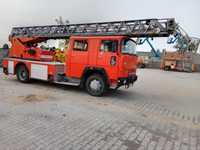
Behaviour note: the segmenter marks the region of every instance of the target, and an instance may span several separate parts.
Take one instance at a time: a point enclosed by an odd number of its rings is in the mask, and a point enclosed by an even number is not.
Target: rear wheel
[[[87,91],[90,95],[95,96],[101,96],[105,93],[107,89],[107,85],[104,78],[100,75],[98,74],[94,74],[87,78],[85,85]]]
[[[27,67],[25,65],[21,65],[17,67],[17,79],[21,82],[26,83],[30,81],[29,74]]]

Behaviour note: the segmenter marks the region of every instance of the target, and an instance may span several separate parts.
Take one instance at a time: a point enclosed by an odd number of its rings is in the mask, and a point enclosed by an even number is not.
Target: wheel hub
[[[100,81],[96,80],[92,80],[94,81],[91,81],[90,86],[91,89],[97,91],[99,91],[101,87],[101,85]]]
[[[25,71],[22,71],[21,73],[21,77],[24,78],[26,76]]]

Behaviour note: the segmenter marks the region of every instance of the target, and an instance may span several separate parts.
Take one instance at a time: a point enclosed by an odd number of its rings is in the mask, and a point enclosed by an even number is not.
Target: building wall
[[[196,65],[196,71],[199,72],[200,72],[200,64],[198,65]]]
[[[193,63],[195,64],[199,64],[200,66],[200,54],[194,54],[193,57]]]
[[[149,60],[147,67],[147,68],[160,69],[161,63],[161,61],[160,60],[154,61],[156,60],[152,61],[154,60],[150,61]]]
[[[2,50],[0,48],[0,68],[2,65],[2,61],[3,57]]]

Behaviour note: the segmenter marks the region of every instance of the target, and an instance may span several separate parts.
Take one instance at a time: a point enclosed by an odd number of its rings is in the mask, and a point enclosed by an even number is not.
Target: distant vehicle
[[[175,47],[177,51],[175,52],[169,52],[165,51],[162,58],[161,68],[165,70],[172,70],[188,72],[195,72],[200,64],[200,56],[197,52],[200,44],[200,38],[190,37],[183,28],[178,25],[177,25],[175,34],[171,37],[168,40],[168,44],[175,44],[174,49]]]
[[[200,55],[196,53],[190,52],[164,52],[164,53],[161,63],[162,61],[161,67],[162,69],[167,70],[181,71],[186,72],[193,72],[197,71],[197,67],[200,66]]]
[[[138,56],[137,67],[140,68],[145,68],[146,66],[146,64],[144,58],[140,56]]]

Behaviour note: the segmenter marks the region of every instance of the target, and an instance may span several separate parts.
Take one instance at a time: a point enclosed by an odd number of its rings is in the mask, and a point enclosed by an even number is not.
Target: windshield
[[[125,39],[122,43],[122,53],[125,54],[136,54],[136,44],[137,46],[136,42],[131,39]]]

